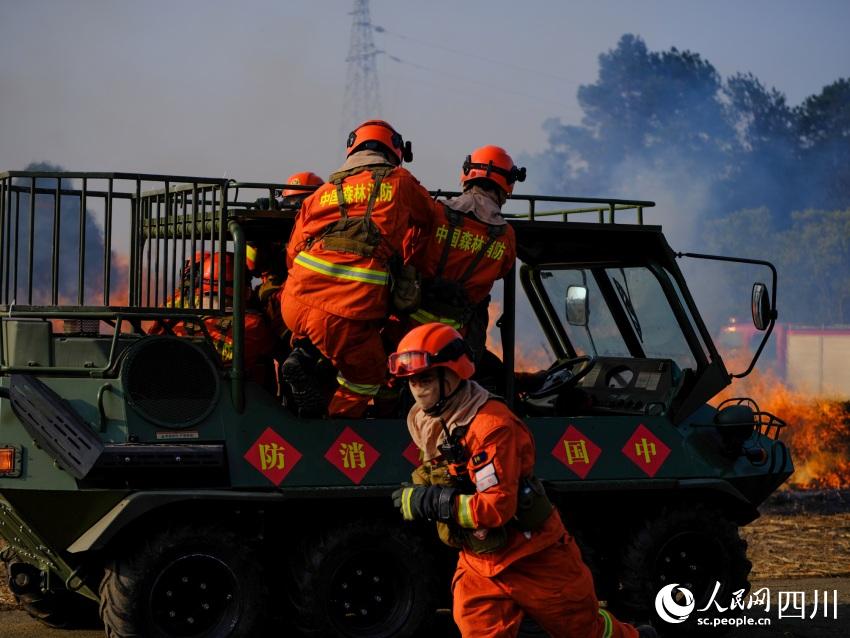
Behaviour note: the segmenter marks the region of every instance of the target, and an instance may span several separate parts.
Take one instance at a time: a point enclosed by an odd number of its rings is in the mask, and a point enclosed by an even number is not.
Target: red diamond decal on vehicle
[[[422,453],[418,447],[414,442],[411,442],[405,450],[402,455],[406,459],[412,464],[417,467],[423,463],[423,458]]]
[[[260,436],[244,455],[245,460],[263,474],[276,486],[282,482],[302,457],[301,453],[278,434],[269,426]]]
[[[331,446],[325,454],[326,460],[336,467],[356,484],[359,484],[381,455],[368,443],[348,426],[342,433]]]
[[[661,440],[641,423],[622,449],[623,453],[650,477],[654,477],[670,453],[670,448],[664,444]]]
[[[585,478],[601,454],[601,449],[582,433],[570,424],[551,452],[556,458],[581,479]]]

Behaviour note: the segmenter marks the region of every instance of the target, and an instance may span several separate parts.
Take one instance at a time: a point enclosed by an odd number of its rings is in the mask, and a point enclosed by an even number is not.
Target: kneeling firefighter
[[[415,403],[408,416],[408,427],[425,463],[413,473],[415,484],[395,491],[392,498],[405,520],[425,519],[439,522],[442,539],[462,548],[452,584],[454,619],[464,638],[516,637],[524,614],[531,616],[552,638],[581,637],[651,638],[656,635],[652,627],[635,628],[619,621],[598,605],[590,572],[582,560],[579,550],[533,473],[535,450],[530,430],[504,403],[470,379],[475,369],[468,346],[456,329],[441,323],[429,323],[410,330],[389,359],[390,374],[408,380]]]
[[[411,226],[430,227],[439,209],[419,182],[401,164],[412,160],[412,148],[390,124],[381,120],[369,120],[351,132],[347,140],[347,158],[338,171],[304,201],[287,246],[288,275],[281,302],[283,318],[292,331],[294,349],[282,368],[302,415],[315,416],[323,411],[322,396],[316,390],[315,375],[303,344],[311,344],[338,369],[338,386],[327,409],[331,417],[361,418],[386,379],[386,355],[379,330],[389,310],[390,262],[401,253],[404,235]]]

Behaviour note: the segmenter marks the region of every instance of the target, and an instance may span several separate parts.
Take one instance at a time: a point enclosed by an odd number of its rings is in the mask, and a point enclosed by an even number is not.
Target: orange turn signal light
[[[16,468],[16,448],[4,447],[6,448],[0,448],[0,474],[10,474],[15,472]]]

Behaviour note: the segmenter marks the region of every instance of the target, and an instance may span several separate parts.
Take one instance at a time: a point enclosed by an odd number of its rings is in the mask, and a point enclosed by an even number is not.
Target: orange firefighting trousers
[[[293,344],[299,339],[308,338],[316,348],[332,362],[339,372],[337,380],[340,384],[330,403],[328,410],[330,416],[358,418],[365,414],[369,402],[377,393],[387,376],[386,356],[379,331],[379,322],[368,320],[360,321],[337,316],[301,303],[294,297],[284,292],[282,300],[282,313],[284,322],[292,331]]]
[[[637,638],[637,631],[631,626],[620,622],[605,610],[599,609],[590,572],[581,559],[580,553],[574,541],[568,534],[562,540],[541,551],[518,560],[494,577],[485,577],[459,563],[452,584],[454,600],[454,619],[464,638],[515,638],[524,614],[528,614],[553,638]]]

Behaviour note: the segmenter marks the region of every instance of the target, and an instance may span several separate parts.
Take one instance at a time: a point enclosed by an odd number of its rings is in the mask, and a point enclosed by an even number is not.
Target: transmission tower
[[[354,0],[354,10],[350,13],[353,17],[348,55],[346,59],[347,65],[347,73],[342,120],[342,131],[347,133],[364,120],[379,116],[381,108],[379,84],[376,68],[376,57],[383,52],[375,47],[368,0]]]

